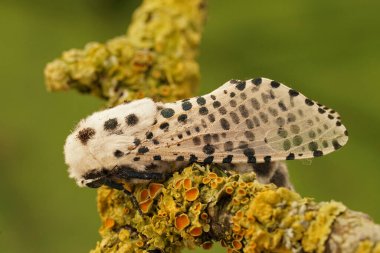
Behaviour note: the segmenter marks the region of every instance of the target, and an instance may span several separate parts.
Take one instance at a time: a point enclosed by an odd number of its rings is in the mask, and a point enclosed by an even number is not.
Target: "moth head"
[[[149,128],[154,124],[157,111],[157,105],[150,99],[146,98],[121,105],[95,113],[80,121],[72,133],[67,138],[64,147],[65,161],[69,168],[69,174],[71,178],[74,178],[79,186],[97,187],[101,185],[105,172],[114,168],[120,160],[120,155],[126,156],[131,148],[136,145],[136,138],[146,133]]]

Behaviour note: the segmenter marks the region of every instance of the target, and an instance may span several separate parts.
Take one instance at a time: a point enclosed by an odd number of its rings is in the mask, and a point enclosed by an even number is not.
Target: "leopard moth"
[[[266,170],[270,167],[278,167],[279,171],[285,168],[278,163],[285,160],[304,159],[322,156],[343,147],[348,142],[348,132],[341,122],[340,117],[335,111],[308,98],[297,91],[275,81],[264,78],[256,78],[244,81],[231,80],[209,94],[171,103],[154,102],[150,97],[138,100],[95,113],[80,121],[74,131],[68,136],[64,147],[65,161],[69,168],[70,177],[75,179],[78,185],[95,188],[104,185],[122,189],[117,182],[121,179],[132,182],[143,180],[162,180],[166,175],[194,162],[234,167],[250,167]],[[273,166],[262,166],[269,163]]]

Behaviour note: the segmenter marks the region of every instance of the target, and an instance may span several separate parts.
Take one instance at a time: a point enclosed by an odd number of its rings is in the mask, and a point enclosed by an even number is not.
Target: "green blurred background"
[[[278,80],[339,111],[350,134],[350,141],[344,149],[328,156],[310,161],[289,161],[293,183],[301,195],[312,197],[319,201],[335,199],[343,202],[352,209],[366,212],[380,223],[379,153],[380,147],[379,127],[380,123],[379,83],[380,63],[380,1],[328,1],[324,0],[264,1],[214,1],[209,3],[209,16],[202,44],[200,58],[202,77],[201,93],[209,92],[231,78],[242,79],[263,76]],[[48,94],[44,89],[43,70],[46,63],[60,55],[62,51],[75,47],[80,48],[89,41],[104,41],[124,32],[129,22],[131,13],[141,2],[136,0],[66,0],[62,1],[34,0],[0,0],[0,85],[1,89],[0,162],[0,252],[87,252],[94,247],[99,238],[97,230],[100,225],[96,209],[96,191],[89,189],[80,189],[68,177],[63,159],[62,148],[65,138],[78,120],[102,106],[98,99],[73,92]],[[216,246],[212,252],[222,251]]]

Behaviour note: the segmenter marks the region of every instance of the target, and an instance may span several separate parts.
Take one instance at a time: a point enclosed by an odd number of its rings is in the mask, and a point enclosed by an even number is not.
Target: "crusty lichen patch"
[[[129,252],[141,252],[145,250],[160,250],[164,252],[178,252],[183,248],[193,248],[199,246],[206,248],[211,247],[213,241],[221,240],[222,246],[226,247],[228,252],[297,252],[301,249],[305,252],[325,252],[325,243],[331,232],[331,227],[336,217],[346,210],[345,206],[336,202],[315,203],[312,199],[302,198],[296,193],[285,188],[277,188],[273,184],[266,185],[260,184],[253,173],[227,175],[215,166],[201,166],[194,164],[181,172],[177,172],[167,181],[162,184],[152,183],[145,185],[136,185],[133,192],[140,204],[149,201],[149,208],[143,210],[143,216],[135,210],[128,196],[121,192],[116,193],[112,190],[105,188],[99,194],[99,209],[103,223],[101,230],[102,240],[93,252],[124,252],[119,249],[128,248]]]
[[[126,35],[114,38],[104,43],[93,42],[89,43],[82,49],[72,49],[65,52],[57,59],[49,63],[45,69],[45,78],[48,89],[53,91],[75,89],[85,93],[89,93],[108,100],[110,105],[119,104],[123,102],[150,96],[156,101],[171,101],[189,97],[193,94],[199,83],[199,66],[195,60],[200,42],[205,15],[204,0],[188,1],[158,0],[146,0],[134,14],[132,22]]]
[[[338,202],[330,201],[332,202],[322,202],[318,205],[319,209],[315,216],[311,222],[309,227],[304,236],[302,243],[304,249],[311,252],[314,251],[320,253],[324,252],[325,248],[325,243],[327,239],[331,232],[331,227],[337,216],[344,212],[347,209],[344,205]]]
[[[305,252],[324,252],[324,245],[331,231],[331,225],[334,220],[339,214],[345,210],[345,206],[336,202],[330,202],[317,204],[310,199],[303,199],[296,193],[284,188],[273,188],[262,189],[258,191],[256,186],[256,190],[248,189],[245,196],[248,200],[249,204],[235,212],[233,210],[233,203],[231,206],[232,220],[233,222],[232,227],[233,235],[230,240],[223,242],[230,250],[235,250],[241,245],[236,241],[240,241],[244,246],[243,252],[296,252],[302,250]]]
[[[225,177],[217,174],[208,167],[194,165],[185,169],[180,173],[175,173],[172,178],[163,184],[151,183],[144,185],[137,185],[133,191],[136,198],[141,203],[150,200],[152,204],[148,211],[143,210],[143,216],[135,210],[129,197],[122,192],[104,188],[99,191],[98,207],[103,224],[100,230],[103,239],[93,252],[121,252],[126,248],[131,252],[140,252],[144,250],[152,250],[159,249],[165,252],[179,252],[183,247],[192,248],[199,246],[210,249],[212,236],[211,225],[211,217],[209,213],[208,206],[216,203],[225,193],[226,186],[232,186],[239,189],[242,177],[238,176]],[[147,194],[152,188],[159,189],[152,197]],[[254,179],[252,172],[249,178]]]

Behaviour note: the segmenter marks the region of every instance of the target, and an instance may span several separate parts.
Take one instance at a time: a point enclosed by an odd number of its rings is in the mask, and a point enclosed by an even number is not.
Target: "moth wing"
[[[141,160],[150,160],[153,156],[155,160],[227,163],[247,163],[311,158],[327,154],[345,145],[348,139],[346,128],[342,125],[339,115],[334,111],[306,97],[300,93],[278,82],[263,78],[257,78],[245,81],[232,80],[207,95],[165,104],[158,111],[157,122],[153,127],[151,132],[147,133],[147,137],[141,145],[150,151],[141,156]]]

